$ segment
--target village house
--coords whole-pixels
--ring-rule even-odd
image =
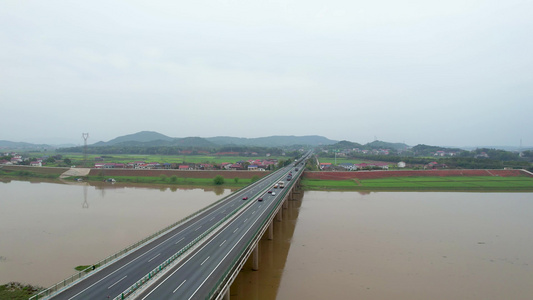
[[[320,170],[328,169],[332,167],[332,164],[330,163],[320,163]]]
[[[214,168],[214,166],[210,164],[200,164],[199,169],[202,170],[213,170]]]
[[[357,168],[354,164],[350,163],[342,163],[340,164],[339,165],[339,166],[347,170],[352,171],[357,170]]]
[[[32,161],[31,163],[30,161],[30,166],[38,167],[42,167],[42,161]]]
[[[387,163],[362,163],[360,164],[354,164],[354,166],[358,169],[367,169],[380,168],[386,170],[390,169],[389,168],[389,164]]]
[[[237,163],[235,164],[230,165],[229,169],[232,170],[242,170],[243,168],[241,164]]]

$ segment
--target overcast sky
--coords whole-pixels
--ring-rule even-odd
[[[250,0],[190,1],[12,1],[0,0],[0,99],[2,106],[0,121],[0,140],[40,143],[83,143],[82,132],[89,132],[89,144],[144,130],[155,131],[173,137],[201,136],[260,137],[274,135],[322,135],[332,139],[366,143],[374,140],[448,146],[511,145],[533,146],[533,1],[506,0],[490,1],[453,0],[443,1],[422,0],[418,1],[379,0],[371,1]]]

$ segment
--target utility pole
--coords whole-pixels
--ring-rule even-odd
[[[89,136],[89,133],[82,133],[82,137],[84,140],[84,164],[83,162],[84,167],[86,167],[87,155],[87,140]]]

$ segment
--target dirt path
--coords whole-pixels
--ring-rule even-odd
[[[68,170],[60,175],[60,178],[64,178],[74,176],[88,176],[89,173],[91,169],[89,168],[72,168]]]

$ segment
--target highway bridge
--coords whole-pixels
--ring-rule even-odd
[[[272,223],[275,218],[281,220],[281,214],[299,183],[309,152],[299,160],[226,197],[196,215],[129,250],[113,256],[102,266],[95,266],[95,270],[86,274],[82,272],[53,286],[30,299],[206,299],[229,299],[230,286],[248,258],[252,256],[254,269],[258,270],[258,242],[265,232],[271,240],[273,234]],[[281,180],[286,184],[284,188],[274,188]]]

